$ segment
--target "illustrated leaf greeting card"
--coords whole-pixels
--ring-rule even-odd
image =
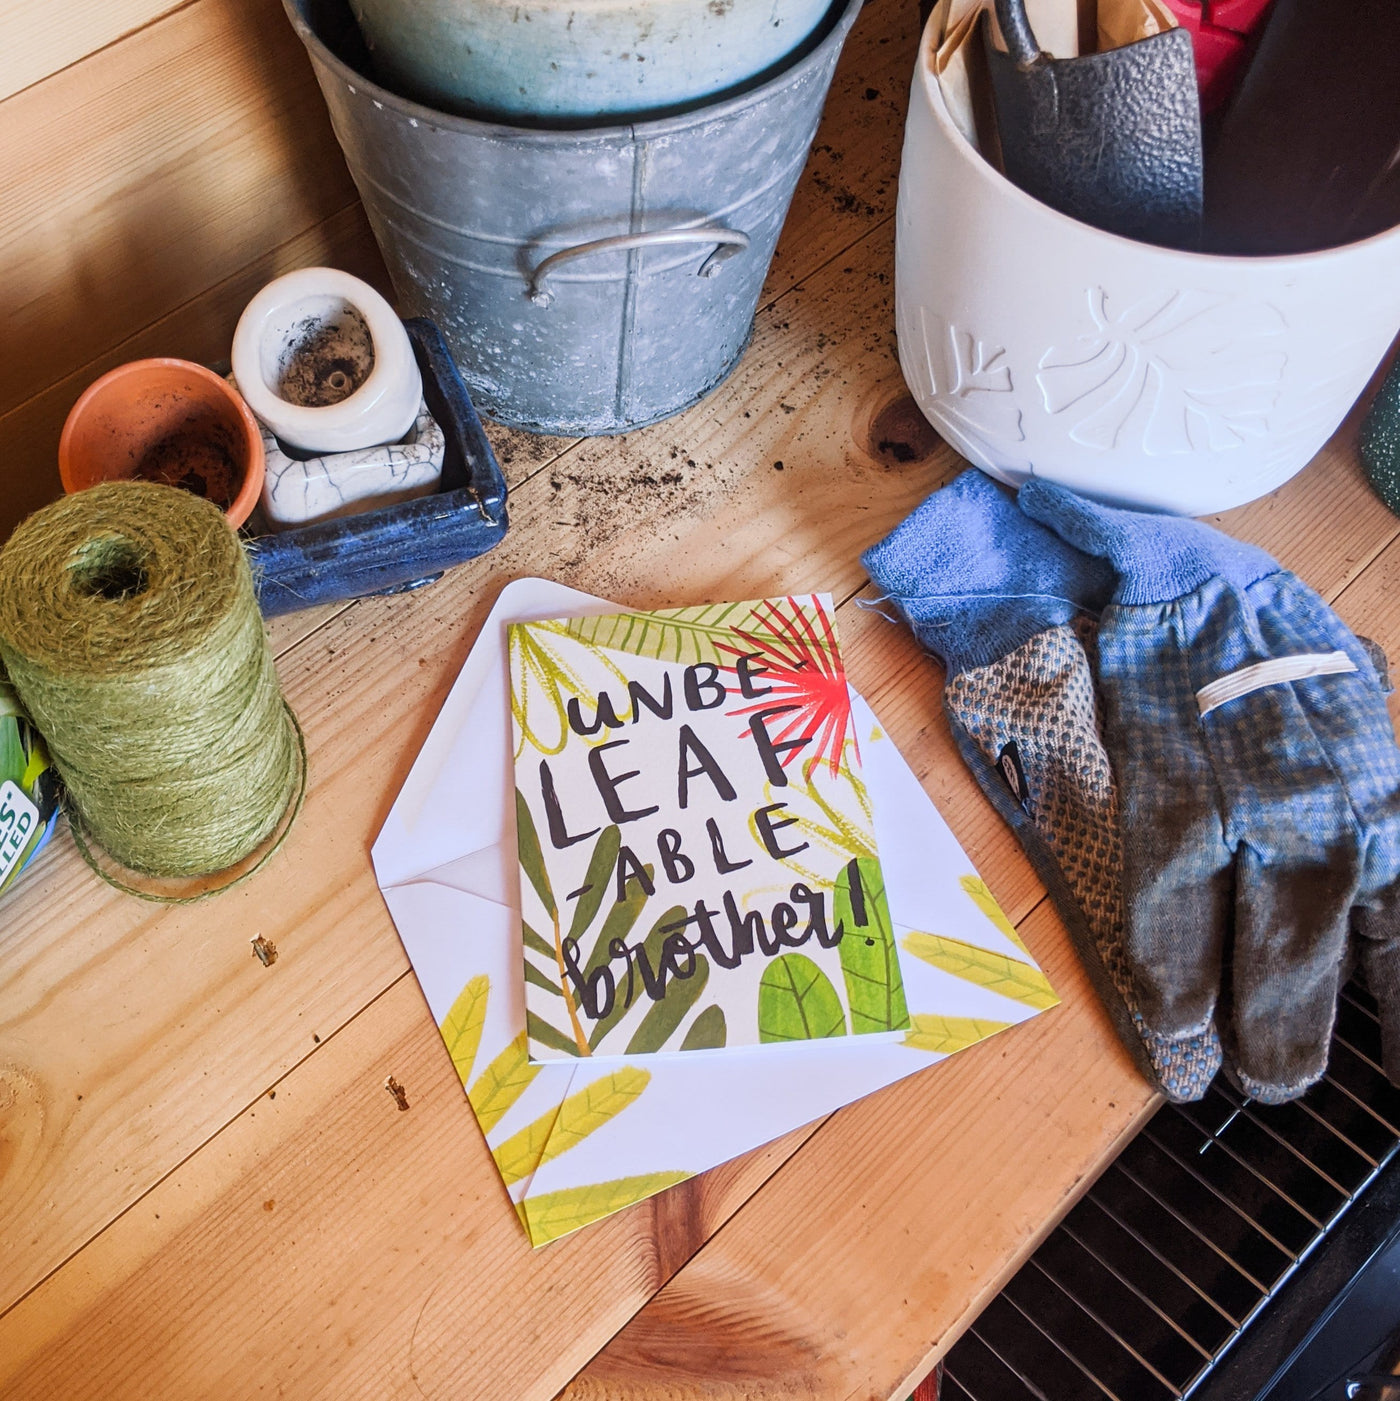
[[[509,635],[528,1042],[533,1060],[699,1050],[901,1031],[909,1019],[829,597],[810,595],[722,605],[511,624]]]

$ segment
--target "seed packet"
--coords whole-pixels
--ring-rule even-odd
[[[46,843],[57,823],[59,782],[41,737],[31,724],[5,674],[0,667],[0,895],[9,889]]]

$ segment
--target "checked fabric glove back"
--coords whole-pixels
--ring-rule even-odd
[[[1124,948],[1119,800],[1113,772],[1102,737],[1086,636],[1092,645],[1092,615],[1105,605],[1115,582],[1106,563],[1075,550],[1018,510],[1015,501],[978,471],[970,470],[930,497],[888,537],[863,556],[872,578],[898,607],[922,643],[941,658],[948,669],[943,701],[953,735],[979,785],[1017,835],[1047,886],[1124,1041],[1146,1074],[1174,1100],[1199,1099],[1221,1064],[1221,1048],[1213,1026],[1184,1037],[1156,1036],[1143,1020]]]
[[[1124,948],[1142,1018],[1152,1032],[1171,1041],[1188,1040],[1219,1023],[1233,1072],[1246,1092],[1266,1103],[1297,1097],[1324,1073],[1338,993],[1353,946],[1380,1007],[1386,1075],[1400,1084],[1400,758],[1384,700],[1385,684],[1369,652],[1319,596],[1263,552],[1196,522],[1100,507],[1052,484],[1032,479],[1020,490],[1020,508],[1075,548],[1110,562],[1118,582],[1098,628],[1097,674],[1105,710],[1105,733],[1118,777],[1123,844]]]

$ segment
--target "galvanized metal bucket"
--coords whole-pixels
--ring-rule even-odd
[[[669,417],[704,397],[732,371],[747,343],[764,280],[792,194],[808,153],[843,42],[859,11],[862,0],[841,0],[805,52],[780,73],[741,95],[666,119],[583,130],[537,129],[494,124],[442,113],[398,97],[364,75],[371,65],[344,0],[283,0],[287,13],[310,54],[339,139],[397,291],[403,315],[429,317],[441,326],[478,408],[501,422],[533,431],[564,434],[615,434]]]

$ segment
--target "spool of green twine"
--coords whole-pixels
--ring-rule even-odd
[[[281,694],[245,554],[218,507],[176,487],[117,481],[68,496],[27,518],[0,552],[0,655],[19,697],[46,741],[78,822],[113,858],[136,871],[165,878],[209,875],[238,863],[272,835],[304,784],[304,753],[294,719]]]

